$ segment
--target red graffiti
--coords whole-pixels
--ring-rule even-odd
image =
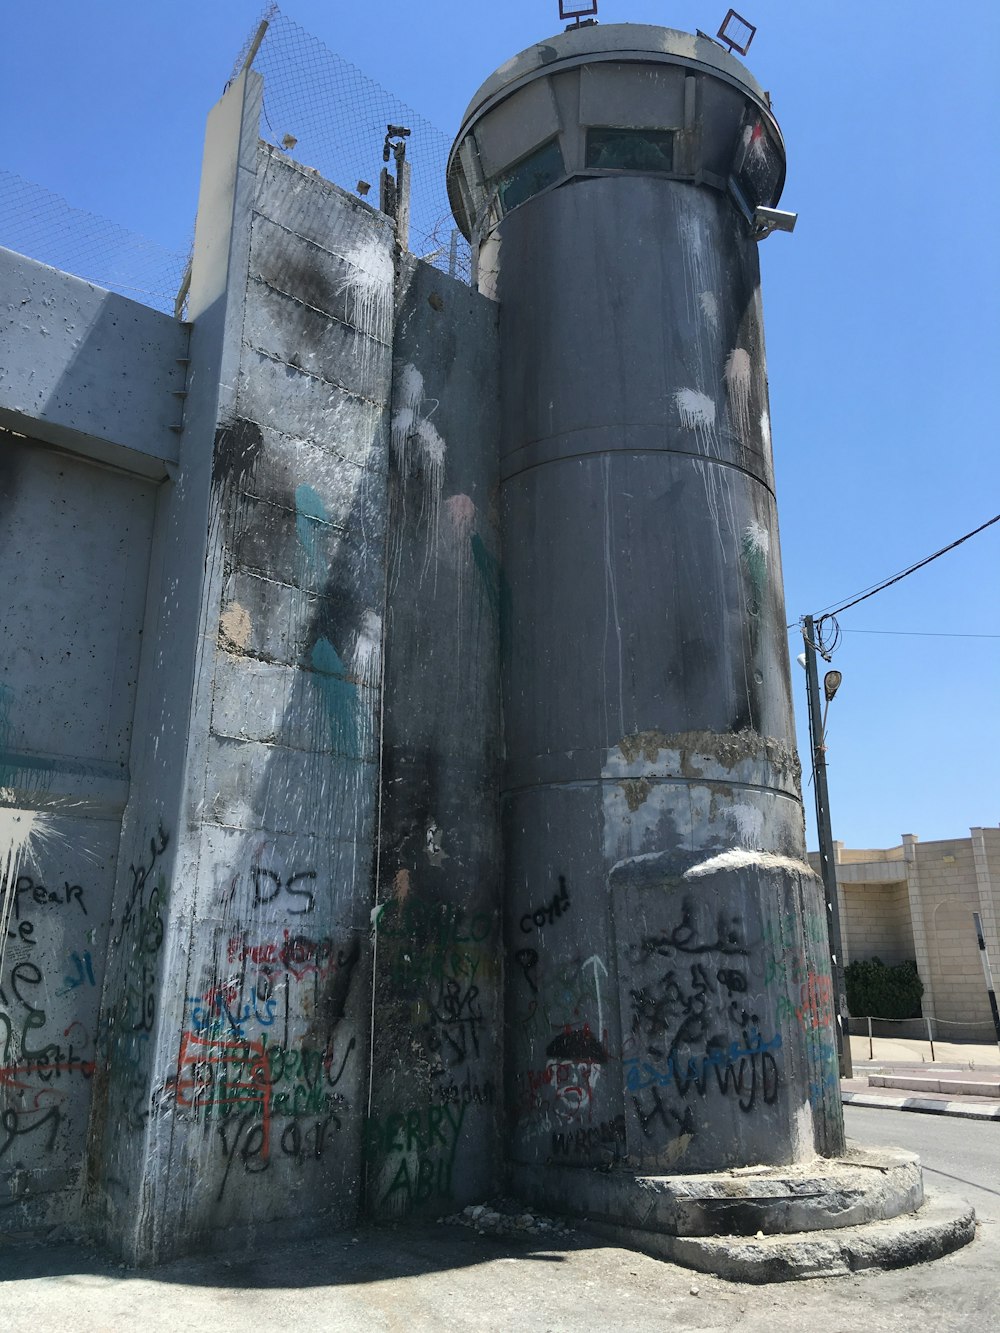
[[[810,971],[805,982],[800,986],[800,1005],[795,1012],[802,1025],[816,1029],[830,1026],[832,1010],[832,984],[830,978]]]
[[[204,1038],[185,1031],[182,1035],[175,1088],[176,1106],[196,1110],[206,1100],[211,1101],[217,1071],[233,1072],[231,1066],[246,1066],[246,1076],[230,1082],[227,1077],[226,1098],[230,1102],[260,1106],[261,1117],[261,1159],[269,1160],[271,1115],[268,1059],[262,1042],[244,1041],[225,1041],[210,1037]]]

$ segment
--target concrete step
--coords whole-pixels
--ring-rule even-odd
[[[832,1230],[755,1236],[684,1237],[604,1224],[588,1224],[598,1234],[657,1257],[733,1281],[759,1284],[798,1279],[844,1275],[868,1268],[899,1268],[938,1258],[971,1242],[976,1232],[974,1208],[955,1196],[927,1194],[920,1210],[885,1220]]]
[[[987,1080],[958,1075],[930,1076],[911,1074],[869,1074],[868,1079],[869,1086],[938,1093],[987,1097],[1000,1097],[1000,1080]]]
[[[715,1173],[668,1176],[637,1174],[625,1170],[597,1172],[557,1164],[512,1166],[512,1188],[519,1196],[559,1212],[615,1226],[678,1237],[753,1236],[758,1232],[787,1234],[847,1227],[914,1211],[923,1200],[923,1183],[918,1160],[912,1153],[890,1148],[868,1149],[854,1148],[838,1159],[817,1158],[796,1165],[740,1168]]]

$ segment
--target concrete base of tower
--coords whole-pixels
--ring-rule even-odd
[[[975,1235],[974,1209],[957,1198],[925,1195],[918,1158],[896,1149],[854,1150],[839,1159],[822,1159],[789,1167],[746,1168],[693,1176],[644,1176],[616,1168],[608,1170],[550,1165],[542,1168],[513,1165],[511,1185],[516,1196],[585,1221],[588,1228],[625,1246],[731,1280],[760,1283],[845,1273],[871,1267],[900,1267],[939,1257],[969,1243]]]

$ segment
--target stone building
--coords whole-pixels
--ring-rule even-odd
[[[924,988],[921,1013],[935,1020],[935,1035],[941,1038],[992,1040],[993,1027],[972,914],[980,912],[988,952],[994,969],[1000,967],[1000,828],[973,828],[969,837],[921,843],[915,834],[903,834],[900,846],[884,849],[855,849],[836,842],[836,867],[846,963],[877,956],[890,966],[914,958]],[[818,868],[818,855],[811,853],[810,862]]]

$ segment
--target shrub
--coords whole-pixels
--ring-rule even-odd
[[[860,1017],[867,1016],[889,1019],[920,1018],[923,986],[918,974],[915,961],[908,960],[894,966],[887,965],[877,956],[869,960],[859,960],[849,963],[845,969],[845,979],[849,1014]]]

